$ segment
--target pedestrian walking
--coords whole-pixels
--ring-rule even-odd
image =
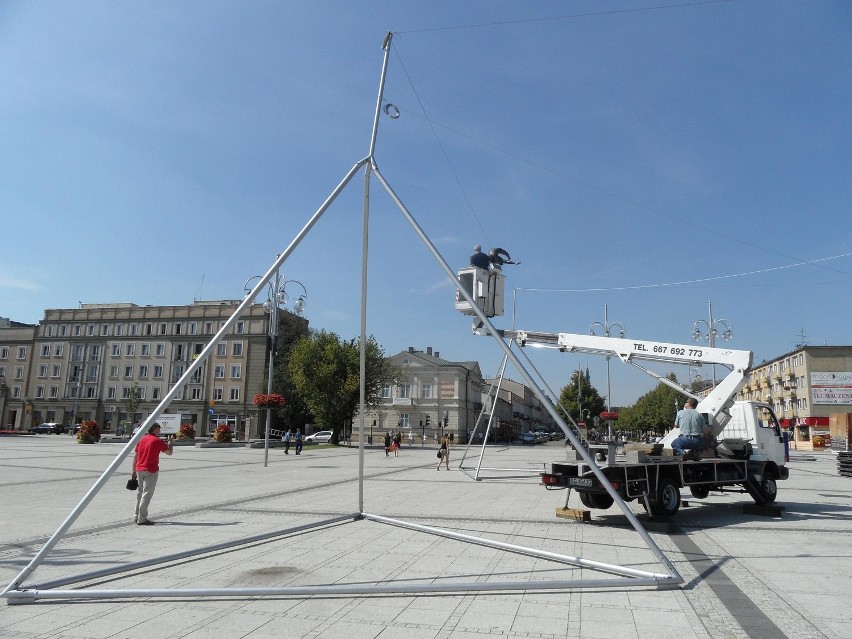
[[[391,436],[389,431],[385,433],[384,439],[384,443],[386,455],[387,456],[389,455],[391,443]]]
[[[292,439],[292,434],[289,428],[285,432],[283,436],[284,446],[285,450],[284,451],[286,455],[288,455]]]
[[[436,468],[439,472],[442,462],[446,465],[446,469],[449,470],[449,457],[450,441],[448,437],[444,436],[441,440],[440,447],[438,452],[439,456],[439,460]]]
[[[408,442],[410,447],[413,447],[414,441],[414,437],[413,432],[409,430],[408,437]]]
[[[398,452],[401,446],[401,432],[397,431],[393,439],[392,448],[394,452],[394,456],[398,458]]]
[[[148,429],[148,433],[142,437],[136,446],[133,463],[132,478],[137,479],[138,483],[136,502],[135,521],[136,525],[154,525],[154,521],[148,519],[148,508],[155,491],[158,478],[160,452],[172,456],[173,448],[173,436],[169,435],[166,443],[159,438],[161,428],[159,424],[155,423]]]
[[[295,435],[295,454],[300,455],[302,451],[302,435],[301,430],[297,428]]]

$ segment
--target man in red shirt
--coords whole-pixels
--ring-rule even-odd
[[[155,423],[148,429],[148,433],[138,442],[135,451],[132,477],[138,479],[135,520],[138,525],[153,525],[155,522],[148,519],[148,508],[156,487],[159,468],[159,456],[161,452],[172,456],[173,448],[173,438],[170,434],[167,444],[158,437],[161,429],[160,425]]]

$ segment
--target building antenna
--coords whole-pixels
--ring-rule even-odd
[[[798,349],[807,345],[806,337],[803,329],[804,328],[800,329],[799,342],[795,344]]]

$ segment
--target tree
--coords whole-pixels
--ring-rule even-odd
[[[137,383],[134,383],[130,389],[126,398],[125,403],[127,409],[128,421],[132,424],[134,421],[134,416],[137,409],[141,402],[141,395],[139,387]]]
[[[342,341],[336,334],[321,330],[299,340],[291,350],[288,366],[292,382],[319,424],[332,432],[331,444],[339,444],[341,431],[357,415],[360,399],[360,340]],[[377,405],[381,386],[397,382],[399,372],[384,355],[383,351],[371,335],[366,342],[366,406],[371,407]]]
[[[633,406],[623,409],[620,413],[616,427],[621,431],[627,430],[640,432],[651,430],[661,435],[673,426],[676,412],[676,402],[681,404],[685,398],[684,394],[660,382],[657,387],[639,398]],[[672,381],[677,382],[677,378],[673,372],[666,377]]]
[[[563,387],[560,393],[560,405],[559,412],[564,419],[566,415],[562,408],[563,407],[576,422],[585,421],[580,414],[580,409],[585,413],[586,409],[591,417],[599,416],[601,412],[605,410],[605,402],[595,387],[591,384],[588,368],[584,373],[577,371],[573,372],[569,383]]]
[[[274,362],[272,391],[280,394],[285,398],[286,404],[281,408],[273,410],[274,417],[283,422],[285,428],[297,427],[302,429],[311,419],[311,413],[310,409],[297,389],[289,369],[289,362],[293,349],[300,339],[310,336],[310,332],[307,321],[300,316],[287,312],[280,312],[278,334]],[[265,386],[260,392],[266,392]]]

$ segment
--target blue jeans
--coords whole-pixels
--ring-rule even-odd
[[[676,455],[682,455],[686,449],[697,450],[702,450],[705,446],[705,442],[703,436],[680,436],[672,441],[672,447]]]

